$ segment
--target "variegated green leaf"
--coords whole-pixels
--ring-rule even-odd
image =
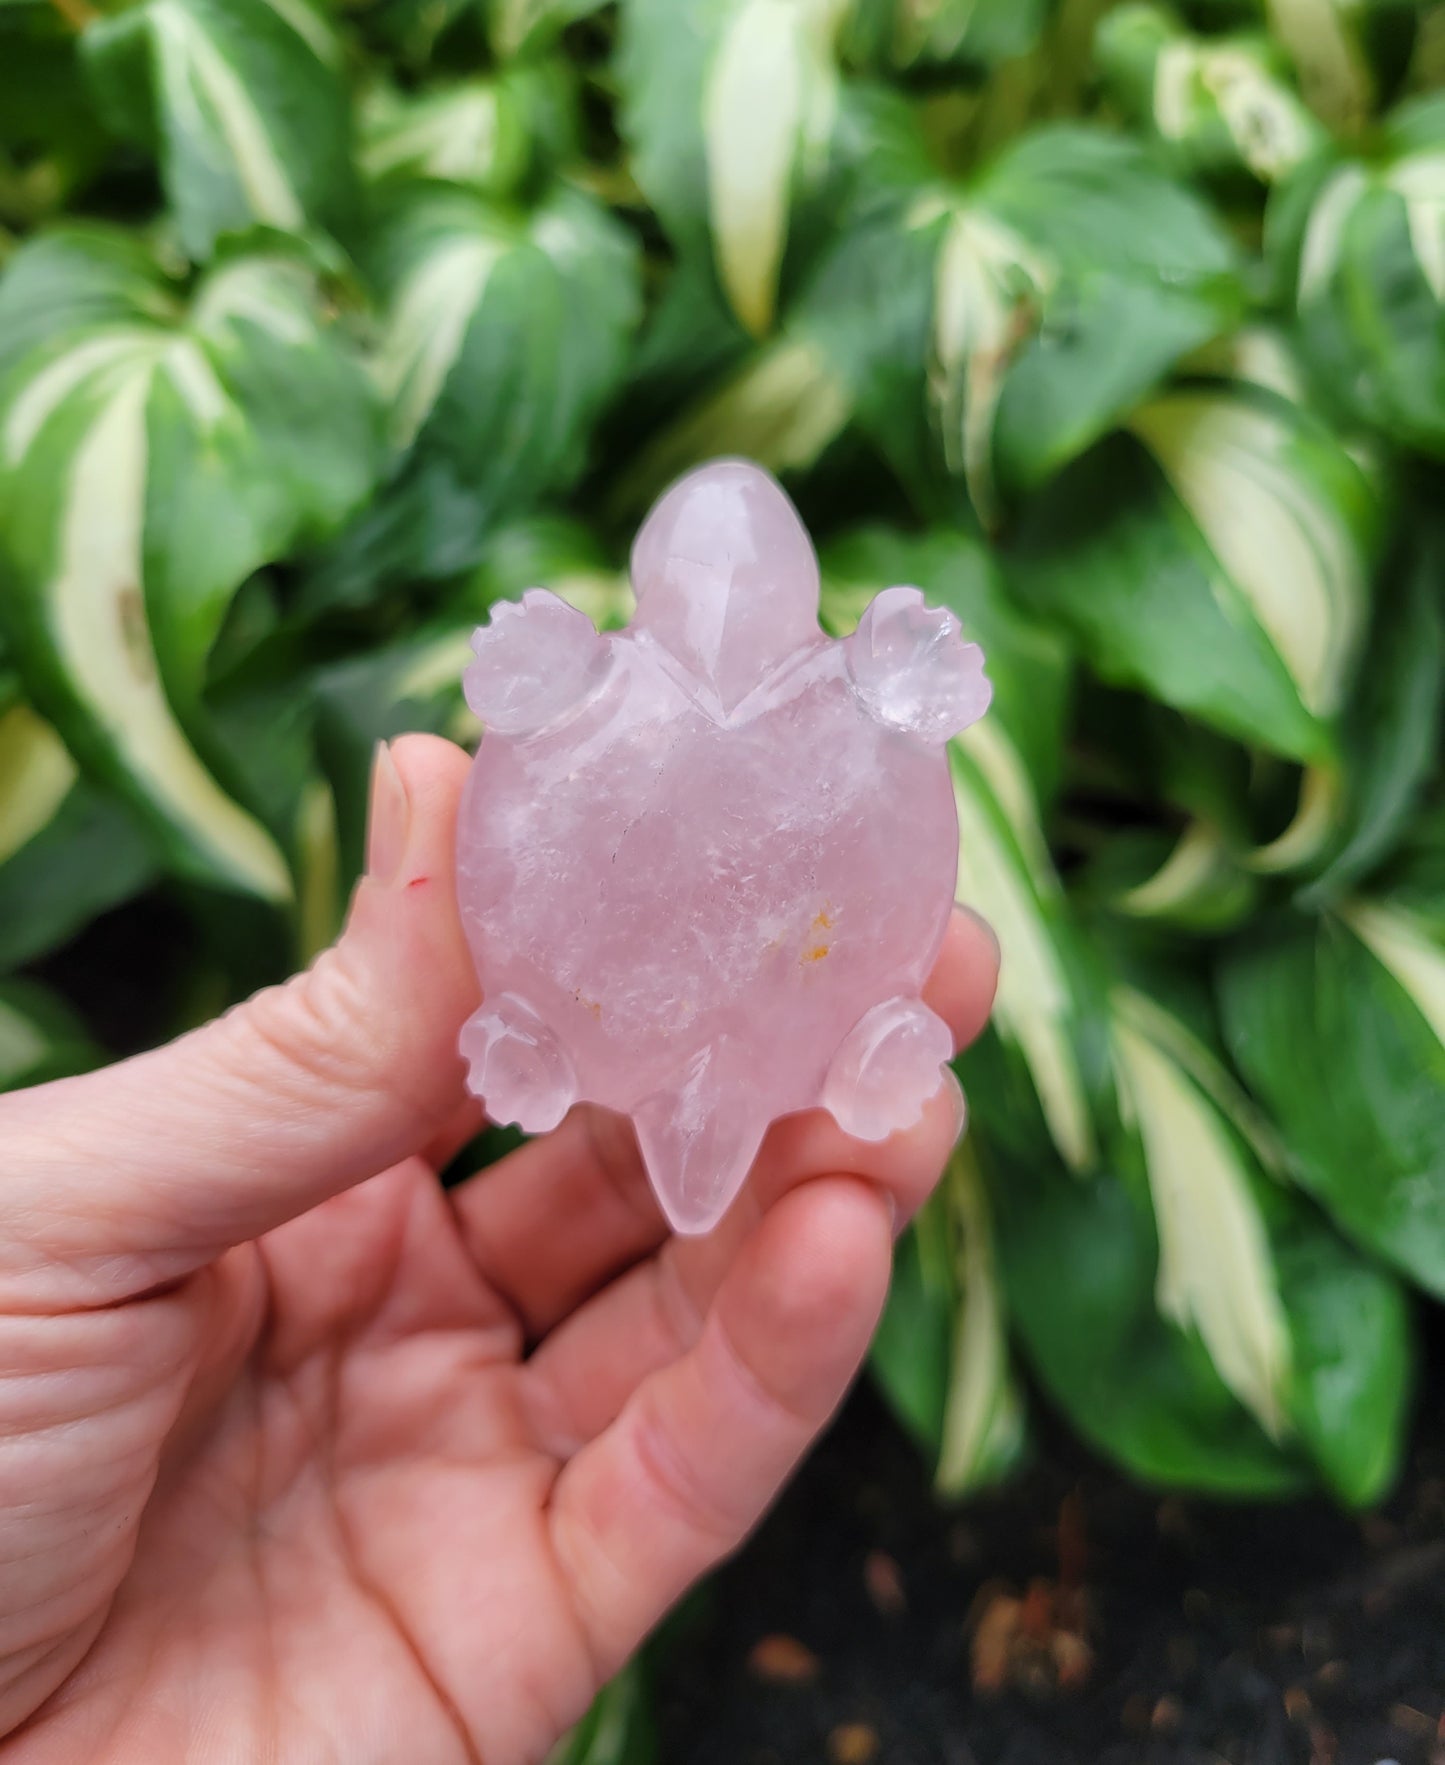
[[[957,205],[946,219],[935,275],[933,344],[929,381],[947,469],[963,480],[976,513],[987,528],[997,525],[1000,512],[994,477],[994,431],[1006,376],[1017,354],[1033,334],[1058,271],[1053,261],[1042,256],[1009,228],[968,204]]]
[[[1155,997],[1120,984],[1112,994],[1113,1048],[1124,1120],[1122,1135],[1085,1183],[1007,1160],[991,1185],[1010,1310],[1043,1383],[1088,1438],[1149,1480],[1260,1494],[1292,1487],[1308,1469],[1349,1504],[1368,1504],[1386,1492],[1398,1466],[1411,1382],[1409,1314],[1398,1282],[1342,1243],[1313,1208],[1275,1178],[1287,1151],[1190,1020]]]
[[[1301,904],[1333,901],[1353,887],[1388,855],[1410,825],[1438,763],[1445,727],[1445,604],[1437,592],[1445,557],[1445,534],[1434,520],[1420,519],[1409,542],[1396,546],[1378,587],[1374,620],[1360,677],[1347,710],[1342,732],[1340,788],[1324,865]]]
[[[377,460],[374,408],[362,372],[326,333],[307,274],[280,258],[236,259],[217,268],[185,308],[144,252],[115,234],[77,231],[34,243],[15,258],[0,290],[0,403],[0,561],[14,652],[32,697],[86,767],[123,789],[166,837],[173,860],[196,874],[276,898],[290,892],[286,866],[272,836],[222,787],[193,744],[205,740],[200,704],[206,658],[235,587],[261,563],[336,525],[370,485]]]
[[[1247,1079],[1279,1119],[1300,1180],[1332,1214],[1345,1232],[1438,1295],[1445,1296],[1445,946],[1423,917],[1385,901],[1357,901],[1315,922],[1298,919],[1279,924],[1234,952],[1222,973],[1221,999],[1232,1050]]]
[[[259,225],[290,233],[338,225],[349,211],[352,184],[347,94],[343,83],[341,50],[329,21],[306,0],[142,0],[142,4],[89,25],[84,41],[100,104],[120,131],[156,141],[167,190],[185,249],[196,259],[205,260],[219,236]]]
[[[0,676],[0,973],[6,972],[62,943],[95,915],[129,897],[151,880],[154,870],[153,856],[123,808],[77,774],[76,765],[52,727],[14,694],[10,683]]]
[[[1285,1430],[1284,1395],[1290,1375],[1290,1339],[1265,1233],[1239,1140],[1208,1095],[1177,1056],[1179,1040],[1188,1033],[1143,996],[1119,988],[1113,999],[1113,1045],[1122,1111],[1140,1134],[1159,1238],[1158,1304],[1162,1314],[1183,1329],[1197,1329],[1223,1381],[1273,1439]]]
[[[623,95],[622,129],[632,149],[634,174],[678,244],[687,251],[707,251],[738,319],[754,334],[766,333],[772,323],[794,201],[822,172],[837,112],[836,39],[852,0],[626,0],[618,71]]]
[[[76,764],[55,731],[26,704],[18,699],[0,712],[0,868],[52,820],[74,784],[77,774]]]
[[[1062,898],[1031,803],[1019,790],[1025,775],[995,729],[988,737],[955,742],[951,754],[960,843],[958,883],[959,896],[988,920],[999,940],[1003,960],[992,1022],[999,1039],[1023,1060],[1054,1146],[1066,1164],[1079,1171],[1088,1167],[1097,1150],[1082,1043],[1089,1029],[1072,951],[1073,937]]]
[[[1190,931],[1212,933],[1238,925],[1256,905],[1259,884],[1244,865],[1239,849],[1212,820],[1194,819],[1177,836],[1117,834],[1104,849],[1101,862],[1090,874],[1090,888],[1103,896],[1117,913]]]
[[[372,367],[387,406],[394,480],[313,571],[307,589],[307,608],[371,600],[380,588],[457,575],[476,566],[488,528],[569,484],[583,468],[592,424],[627,364],[640,304],[638,252],[630,234],[597,203],[576,191],[556,190],[537,209],[520,213],[467,190],[430,184],[399,191],[373,239],[373,270],[383,298],[383,323]]]
[[[1033,1373],[1046,1394],[1090,1444],[1147,1482],[1240,1495],[1277,1495],[1299,1489],[1309,1477],[1301,1458],[1275,1444],[1224,1384],[1197,1332],[1181,1330],[1158,1307],[1159,1247],[1146,1178],[1131,1167],[1139,1155],[1123,1150],[1119,1161],[1092,1171],[1085,1182],[1035,1157],[992,1157],[987,1172],[1009,1315]]]
[[[1338,712],[1357,652],[1367,609],[1368,567],[1374,522],[1370,488],[1348,459],[1296,432],[1281,406],[1182,391],[1161,396],[1136,410],[1128,425],[1151,452],[1175,494],[1285,666],[1306,712],[1324,721]]]
[[[1106,12],[1096,37],[1096,54],[1111,88],[1132,116],[1145,124],[1184,169],[1207,174],[1227,173],[1242,168],[1263,183],[1271,184],[1325,144],[1326,133],[1288,81],[1278,52],[1264,36],[1200,37],[1183,30],[1163,7],[1139,2]]]
[[[578,436],[619,374],[638,306],[636,257],[628,236],[598,207],[583,197],[562,193],[525,218],[461,192],[427,191],[401,205],[390,217],[374,251],[387,314],[375,371],[390,408],[390,437],[399,451],[415,444],[473,465],[479,453],[496,454],[499,442],[513,458],[494,462],[543,481],[577,460]],[[513,377],[524,375],[527,423],[518,435],[501,427],[499,403],[517,391]]]
[[[940,1493],[954,1500],[994,1483],[1015,1465],[1025,1444],[1026,1420],[1022,1397],[1010,1360],[1005,1313],[994,1251],[989,1208],[971,1142],[954,1155],[941,1186],[917,1216],[898,1247],[888,1301],[869,1360],[887,1400],[935,1465],[935,1484]]]
[[[1128,429],[1082,460],[1031,507],[1018,550],[1021,583],[1036,606],[1070,626],[1103,678],[1136,686],[1252,744],[1307,761],[1330,761],[1336,742],[1335,722],[1358,659],[1382,514],[1377,482],[1308,414],[1261,389],[1199,388],[1166,392],[1134,411]]]
[[[1322,399],[1345,415],[1438,456],[1445,453],[1445,100],[1437,95],[1406,105],[1386,122],[1383,154],[1373,160],[1312,164],[1280,191],[1270,210],[1270,236],[1281,275],[1292,282],[1304,352],[1314,370]]]
[[[996,1266],[988,1201],[973,1154],[966,1146],[957,1154],[944,1179],[945,1201],[953,1217],[958,1295],[935,1485],[943,1496],[958,1498],[991,1485],[1015,1467],[1025,1442],[1025,1413],[1022,1396],[1009,1356],[1005,1310]]]
[[[1207,211],[1135,145],[1100,131],[1062,126],[1040,130],[1011,146],[966,183],[943,183],[934,174],[905,201],[884,203],[882,214],[842,236],[819,264],[789,315],[790,328],[817,341],[827,361],[852,389],[860,424],[874,434],[914,499],[930,513],[956,512],[961,487],[986,525],[998,523],[1006,497],[1038,485],[1102,434],[1178,361],[1230,327],[1241,307],[1235,251]]]
[[[572,129],[572,92],[562,64],[546,62],[511,68],[494,77],[470,79],[412,94],[379,84],[364,96],[359,111],[358,163],[366,178],[375,181],[420,177],[467,185],[495,198],[514,195],[535,170],[565,152]]]

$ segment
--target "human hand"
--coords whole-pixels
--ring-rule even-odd
[[[448,1193],[435,1172],[478,1126],[455,1047],[476,991],[452,896],[453,838],[466,755],[438,739],[408,736],[378,757],[369,866],[341,940],[305,974],[167,1047],[99,1072],[0,1099],[0,1728],[8,1761],[479,1761],[538,1761],[687,1586],[742,1541],[847,1390],[886,1294],[892,1233],[930,1192],[961,1124],[955,1087],[944,1085],[915,1129],[876,1146],[849,1140],[820,1112],[775,1125],[738,1204],[707,1239],[669,1239],[624,1124],[590,1108]],[[927,996],[963,1044],[983,1027],[996,981],[996,949],[980,924],[958,913]]]

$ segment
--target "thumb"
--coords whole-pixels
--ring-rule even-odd
[[[180,1277],[234,1244],[253,1238],[416,1151],[457,1108],[465,1095],[457,1035],[479,991],[458,918],[454,890],[456,817],[469,762],[463,751],[435,737],[409,736],[379,750],[373,773],[368,865],[340,940],[303,973],[166,1047],[97,1072],[0,1099],[0,1161],[7,1172],[4,1231],[0,1233],[0,1276],[57,1289],[57,1303],[105,1303]]]

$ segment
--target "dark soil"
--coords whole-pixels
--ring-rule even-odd
[[[949,1513],[932,1500],[924,1467],[871,1388],[861,1386],[820,1448],[747,1549],[705,1589],[658,1661],[659,1765],[1209,1765],[1445,1765],[1445,1369],[1437,1342],[1408,1469],[1395,1496],[1376,1516],[1349,1516],[1323,1501],[1233,1506],[1144,1492],[1058,1434],[1046,1435],[1033,1465],[1008,1488]],[[1046,1635],[1016,1665],[1021,1684],[996,1694],[975,1689],[971,1661],[979,1616],[1000,1593],[1023,1595],[1034,1582],[1033,1619],[1045,1621],[1061,1572],[1067,1602],[1081,1608],[1091,1658],[1075,1688],[1061,1691],[1046,1669]]]

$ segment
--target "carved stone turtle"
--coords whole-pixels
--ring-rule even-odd
[[[677,1231],[707,1231],[735,1197],[772,1119],[820,1104],[856,1137],[878,1140],[916,1120],[951,1054],[950,1032],[918,996],[945,934],[956,877],[958,833],[945,742],[985,710],[990,694],[977,645],[963,643],[953,614],[926,606],[917,588],[889,588],[873,599],[853,636],[836,642],[820,631],[817,557],[795,509],[770,475],[746,461],[718,461],[681,480],[653,508],[632,550],[636,611],[629,629],[602,636],[583,614],[543,589],[497,607],[475,638],[464,690],[485,731],[464,797],[459,835],[459,902],[486,999],[461,1036],[471,1082],[494,1120],[547,1131],[580,1099],[631,1115],[658,1200]]]

